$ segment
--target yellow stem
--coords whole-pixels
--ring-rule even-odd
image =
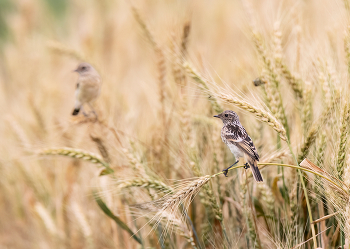
[[[323,175],[308,169],[301,167],[293,165],[277,163],[258,163],[258,165],[273,165],[277,166],[288,167],[302,170],[308,172],[309,172],[315,175],[319,176],[323,178],[329,182],[336,186],[340,189],[346,193],[348,192],[345,190],[338,184],[332,180],[328,178]],[[237,168],[241,168],[245,166],[246,165],[238,165],[240,166],[236,166],[229,169],[229,171]],[[223,172],[219,172],[211,176],[211,178],[213,178],[219,175],[223,174]]]

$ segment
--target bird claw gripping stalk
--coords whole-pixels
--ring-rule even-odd
[[[227,177],[228,171],[228,170],[238,163],[239,161],[238,159],[236,162],[226,169],[225,169],[222,171],[225,176]]]
[[[228,171],[228,169],[226,169],[222,171],[225,176],[226,177],[227,177]]]

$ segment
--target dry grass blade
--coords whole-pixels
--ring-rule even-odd
[[[77,220],[81,228],[83,234],[88,244],[87,248],[94,248],[94,244],[92,231],[91,227],[88,222],[87,219],[84,214],[83,211],[78,204],[74,202],[72,205],[72,209],[73,213]]]
[[[326,172],[317,166],[308,159],[306,157],[300,164],[300,166],[302,166],[309,169],[314,171],[317,172],[322,173],[326,173]]]
[[[292,248],[290,249],[295,249],[300,247],[309,241],[310,241],[314,238],[311,238],[303,242]],[[322,231],[315,235],[317,236],[325,232],[332,227],[328,227],[326,230]],[[315,248],[318,249],[322,249],[320,248]]]
[[[191,28],[190,22],[189,22],[185,23],[185,24],[183,28],[183,34],[181,42],[181,54],[185,59],[187,52],[188,41],[190,32],[190,26]]]
[[[312,224],[315,224],[328,219],[338,214],[339,214],[339,212],[335,212],[335,213],[327,215],[323,217],[313,221]]]
[[[35,210],[42,220],[43,221],[46,228],[51,234],[58,237],[62,237],[62,235],[60,231],[59,231],[50,214],[49,213],[41,203],[37,202],[34,207],[35,209]]]
[[[108,163],[112,162],[111,161],[108,151],[103,141],[100,137],[93,135],[95,134],[90,134],[90,137],[93,142],[95,142],[102,156],[104,161]]]

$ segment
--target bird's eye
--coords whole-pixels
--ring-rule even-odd
[[[225,117],[228,117],[228,114],[225,114]]]
[[[86,69],[85,65],[83,68],[82,66],[82,70],[85,70]]]

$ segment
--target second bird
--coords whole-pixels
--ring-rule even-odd
[[[77,82],[75,94],[76,100],[74,108],[72,115],[78,115],[81,109],[84,115],[86,115],[83,109],[83,104],[88,104],[97,118],[97,115],[93,108],[92,109],[91,103],[97,98],[100,93],[101,83],[102,83],[100,75],[98,73],[89,63],[84,62],[79,64],[79,65],[75,72],[79,73],[79,77]]]
[[[228,168],[223,171],[226,177],[227,176],[228,170],[238,163],[240,158],[244,157],[246,160],[245,168],[251,168],[254,179],[258,182],[262,182],[263,180],[262,176],[256,163],[259,161],[259,156],[251,138],[249,136],[244,128],[241,124],[238,116],[234,111],[226,110],[220,114],[213,116],[221,119],[224,124],[221,131],[221,137],[223,141],[229,148],[236,160],[236,162]]]

